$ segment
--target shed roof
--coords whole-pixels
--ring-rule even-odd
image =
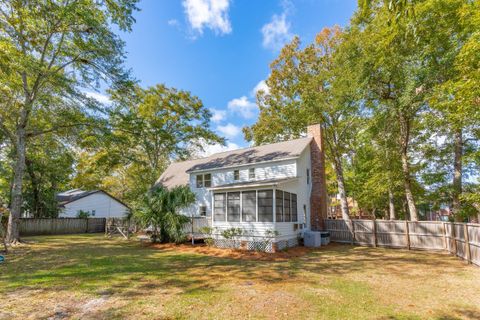
[[[97,193],[103,193],[113,199],[130,209],[129,206],[122,201],[108,193],[102,190],[92,190],[86,191],[79,189],[74,189],[59,193],[56,196],[56,200],[57,200],[60,207],[63,207],[64,205],[78,200]]]

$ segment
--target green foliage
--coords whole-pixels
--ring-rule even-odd
[[[163,187],[157,187],[148,192],[143,198],[142,207],[135,213],[135,217],[141,222],[144,227],[152,229],[152,241],[169,242],[181,243],[186,238],[182,227],[189,222],[189,218],[179,213],[179,210],[183,209],[194,203],[195,196],[188,186],[178,186],[171,189],[167,189]]]
[[[80,210],[79,211],[77,215],[77,218],[86,219],[90,217],[90,213],[88,211]]]
[[[230,229],[223,230],[221,233],[222,236],[227,239],[234,239],[243,234],[244,234],[244,230],[241,228],[228,228]]]
[[[205,143],[211,144],[224,141],[209,128],[210,112],[204,106],[199,98],[188,92],[167,87],[162,84],[144,89],[136,87],[131,92],[119,91],[113,91],[114,110],[110,115],[110,123],[112,130],[95,144],[91,152],[82,152],[79,156],[76,175],[73,181],[73,186],[81,188],[102,188],[121,198],[134,208],[140,206],[139,199],[150,189],[166,167],[171,159],[183,159],[189,156],[192,150],[199,148]]]

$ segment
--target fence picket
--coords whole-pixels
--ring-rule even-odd
[[[86,219],[76,218],[21,218],[19,226],[20,234],[24,236],[35,235],[48,235],[63,234],[86,233],[90,233],[103,232],[105,225],[105,218],[90,218]]]
[[[427,250],[444,250],[470,262],[476,265],[480,266],[480,224],[451,223],[432,221],[420,221],[416,222],[384,220],[363,220],[353,219],[348,221],[336,219],[337,220],[325,219],[325,229],[331,233],[331,242],[338,242],[374,246],[379,246],[397,248],[403,248]]]

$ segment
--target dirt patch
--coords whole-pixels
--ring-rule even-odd
[[[189,244],[150,244],[149,248],[165,251],[174,251],[184,253],[193,253],[223,258],[227,258],[245,260],[274,261],[283,261],[304,256],[313,251],[319,249],[314,249],[301,246],[290,248],[286,250],[274,253],[259,252],[235,249],[227,249],[212,247],[202,244],[197,244],[193,245]]]

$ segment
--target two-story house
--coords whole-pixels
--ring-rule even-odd
[[[181,213],[195,217],[204,216],[208,223],[215,231],[217,239],[221,237],[222,231],[233,228],[240,228],[243,232],[241,239],[247,248],[255,248],[249,244],[266,238],[270,238],[274,248],[279,249],[289,246],[295,246],[305,230],[319,230],[327,214],[325,174],[325,165],[322,135],[320,124],[307,127],[307,137],[288,141],[219,153],[204,158],[174,163],[170,165],[156,182],[168,188],[181,185],[189,185],[196,196],[196,203]]]

